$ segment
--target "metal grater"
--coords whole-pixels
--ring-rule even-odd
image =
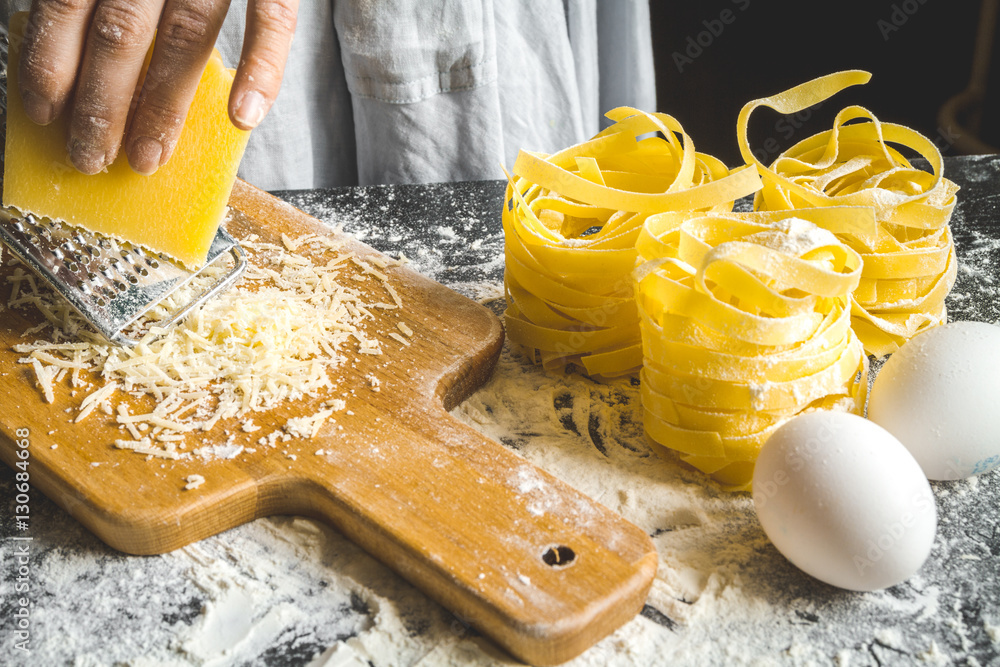
[[[128,346],[136,345],[142,336],[128,330],[143,314],[217,263],[225,262],[227,256],[234,258],[233,266],[169,316],[156,322],[157,327],[166,327],[178,321],[194,308],[234,284],[248,265],[245,254],[234,238],[220,228],[212,244],[204,268],[194,273],[166,256],[77,227],[32,216],[23,216],[14,209],[0,208],[0,239],[19,258],[58,292],[97,330],[111,342]],[[6,75],[8,36],[6,27],[0,24],[0,110],[6,111]]]

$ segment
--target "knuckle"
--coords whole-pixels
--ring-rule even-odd
[[[71,82],[71,77],[67,71],[67,63],[63,51],[62,43],[65,38],[62,28],[68,23],[80,21],[89,11],[89,0],[39,0],[33,7],[23,35],[12,34],[8,37],[13,47],[21,49],[21,61],[19,66],[23,83],[34,92],[50,97],[55,97],[65,93]]]
[[[214,33],[214,24],[211,16],[198,8],[192,7],[183,7],[172,13],[167,25],[161,25],[156,37],[165,45],[173,50],[188,51],[200,51],[211,41]]]
[[[91,4],[89,0],[46,0],[43,2],[38,3],[40,11],[50,11],[59,16],[73,16],[88,12]]]
[[[149,136],[166,143],[178,135],[186,117],[186,112],[173,105],[159,101],[146,98],[139,102],[131,134]]]
[[[74,110],[74,114],[70,126],[70,145],[75,147],[74,152],[88,154],[107,153],[109,148],[116,146],[116,124],[106,109],[100,110],[95,109],[87,110],[78,108]]]
[[[293,32],[296,26],[297,14],[294,4],[285,0],[258,0],[254,5],[254,16],[260,26],[267,30],[271,30],[289,34]]]
[[[72,129],[74,134],[78,136],[96,137],[105,135],[111,131],[115,124],[115,115],[110,106],[97,100],[83,99],[77,101],[73,110]]]
[[[37,56],[33,53],[29,53],[24,57],[20,66],[20,70],[22,85],[37,93],[49,98],[55,98],[65,91],[61,90],[68,87],[62,72],[55,68],[51,58]]]
[[[147,21],[137,3],[121,0],[109,0],[99,4],[94,16],[92,35],[99,45],[113,50],[142,48],[146,48],[146,41]]]
[[[245,62],[255,80],[268,81],[280,81],[283,75],[283,68],[280,63],[282,62],[280,55],[273,49],[264,48],[266,49],[259,49],[253,54],[248,57]]]

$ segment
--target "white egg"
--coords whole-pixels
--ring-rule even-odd
[[[1000,327],[980,322],[958,322],[931,329],[914,337],[890,357],[877,375],[869,397],[868,417],[889,431],[906,446],[920,464],[928,478],[936,480],[954,480],[985,472],[1000,464]]]
[[[905,581],[921,567],[931,551],[937,524],[937,513],[930,486],[914,458],[889,432],[859,416],[842,412],[820,411],[799,415],[778,428],[764,445],[757,460],[753,478],[753,497],[760,523],[776,548],[793,564],[814,577],[837,587],[869,592]]]

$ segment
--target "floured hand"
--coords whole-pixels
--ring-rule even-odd
[[[167,162],[175,147],[201,75],[229,7],[229,0],[36,0],[32,3],[20,67],[21,93],[27,115],[36,123],[47,124],[69,113],[67,148],[72,164],[83,173],[98,173],[114,161],[123,145],[133,170],[148,175]],[[277,95],[296,23],[298,0],[249,0],[246,35],[229,102],[229,118],[241,129],[251,129],[261,122]],[[157,40],[149,58],[146,78],[140,79],[155,34]]]

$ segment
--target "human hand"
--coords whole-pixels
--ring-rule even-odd
[[[19,73],[20,91],[27,116],[36,123],[47,125],[65,113],[69,113],[67,148],[71,162],[79,171],[93,175],[113,162],[123,145],[131,167],[139,173],[150,174],[167,162],[174,149],[201,76],[229,8],[230,0],[33,0],[22,47]],[[238,128],[250,130],[262,121],[277,95],[296,23],[298,0],[248,0],[244,45],[229,99],[229,117]],[[155,31],[156,40],[146,77],[139,88],[139,78]]]

